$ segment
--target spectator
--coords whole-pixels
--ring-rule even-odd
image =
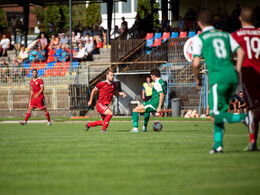
[[[66,62],[68,60],[69,56],[69,54],[64,45],[62,46],[62,50],[59,56],[58,55],[58,60],[56,61],[61,62]]]
[[[19,53],[19,57],[18,55],[19,61],[19,63],[24,63],[24,61],[28,60],[29,54],[28,56],[28,51],[26,51],[24,45],[23,47],[22,45],[21,50]]]
[[[87,40],[93,41],[93,37],[90,37],[90,36],[87,32],[86,36],[82,37],[82,39],[85,43]]]
[[[107,43],[107,32],[102,26],[101,29],[103,37],[103,44],[106,45]]]
[[[18,81],[19,78],[19,81],[22,77],[22,73],[23,69],[22,71],[22,66],[19,62],[19,61],[14,59],[13,61],[13,65],[11,66],[11,70],[10,75],[12,76],[11,80],[14,81]]]
[[[14,35],[14,42],[16,42],[16,29],[18,18],[14,15],[16,14],[12,13],[11,23],[13,35]]]
[[[60,42],[59,37],[55,37],[55,39],[53,43],[53,47],[58,48],[56,47],[60,45]]]
[[[12,82],[11,78],[9,76],[9,67],[7,63],[6,62],[5,58],[3,58],[2,61],[2,63],[0,67],[1,79],[2,80],[6,81],[7,80],[11,82]]]
[[[87,26],[86,26],[84,31],[83,32],[82,36],[85,37],[88,33],[90,37],[91,35],[92,37],[92,32],[90,28]]]
[[[38,61],[41,63],[45,61],[45,56],[46,54],[44,49],[42,49],[42,46],[38,46],[37,58],[37,62]]]
[[[28,61],[24,61],[26,62],[33,63],[37,60],[37,56],[38,52],[32,47],[30,47],[29,50],[28,55],[29,53],[29,57]]]
[[[48,24],[49,30],[49,32],[53,34],[54,33],[55,33],[56,26],[52,18],[51,20]]]
[[[51,44],[49,47],[47,60],[48,64],[49,62],[53,62],[54,60],[54,56],[56,52],[56,51]]]
[[[73,47],[76,47],[77,45],[77,40],[75,34],[75,32],[72,32],[72,43]]]
[[[238,95],[234,93],[232,99],[231,99],[228,111],[229,113],[232,108],[234,111],[234,113],[239,113],[237,112],[238,104],[239,96]]]
[[[247,109],[246,104],[243,93],[241,90],[239,94],[238,105],[238,113],[240,113],[240,109],[242,109],[242,111],[246,114],[247,113]]]
[[[81,33],[79,32],[77,32],[77,35],[75,37],[77,43],[79,43],[79,42],[81,39]]]
[[[79,50],[78,51],[74,53],[74,56],[73,61],[79,61],[77,62],[83,61],[83,59],[85,55],[85,49],[82,44],[79,44]]]
[[[121,35],[121,32],[117,25],[116,25],[114,30],[111,34],[111,39],[113,37],[115,39]]]
[[[45,19],[41,18],[39,23],[38,26],[39,31],[40,29],[40,34],[43,33],[45,33],[46,32],[45,27],[44,20]]]
[[[147,82],[143,83],[142,95],[142,99],[146,102],[150,100],[152,96],[152,91],[154,83],[155,82],[151,82],[151,77],[149,76],[146,77],[146,81]]]
[[[55,41],[55,35],[51,35],[50,42],[51,45],[52,43],[52,47]]]
[[[41,47],[43,50],[47,47],[48,43],[46,38],[45,37],[44,33],[41,33],[41,40],[40,38]]]
[[[58,45],[55,53],[53,56],[54,57],[54,61],[58,61],[57,60],[60,55],[62,51],[61,47],[59,46],[61,45]]]
[[[86,55],[88,60],[92,60],[92,55],[95,50],[95,46],[93,42],[94,41],[87,40],[85,46],[85,52],[86,50],[85,55]]]
[[[122,17],[122,22],[120,28],[120,30],[123,34],[123,32],[127,32],[128,30],[128,24],[125,20],[125,17]]]
[[[102,32],[101,31],[96,24],[93,31],[93,34],[91,34],[95,37],[99,35],[101,35],[102,37]]]
[[[180,32],[181,31],[182,31],[184,27],[184,22],[181,16],[179,16],[178,27]]]
[[[60,43],[63,44],[67,44],[68,42],[68,37],[64,35],[66,34],[62,33],[60,37]]]
[[[167,28],[168,25],[169,27],[169,19],[168,21],[167,16],[164,15],[161,22],[161,28],[163,29]]]
[[[178,29],[178,20],[177,22],[176,17],[174,17],[172,22],[171,25],[172,30],[175,31]]]
[[[7,56],[7,49],[9,49],[10,45],[10,40],[5,36],[7,35],[3,34],[2,39],[0,43],[0,45],[2,52],[2,56]]]
[[[18,44],[17,46],[17,50],[20,50],[21,49],[21,45],[24,29],[24,25],[23,27],[22,21],[19,20],[16,26],[16,30],[15,28],[16,34],[16,43]]]

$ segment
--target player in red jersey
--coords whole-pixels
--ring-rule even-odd
[[[247,120],[249,130],[250,138],[249,144],[246,150],[251,151],[257,151],[257,140],[258,132],[260,117],[260,30],[253,26],[255,18],[255,14],[254,9],[250,7],[247,7],[242,9],[241,13],[239,18],[241,22],[242,28],[232,34],[234,38],[240,45],[246,53],[243,64],[242,69],[242,80],[246,103],[248,107],[248,115]]]
[[[97,111],[101,114],[101,120],[100,120],[93,122],[87,122],[86,125],[86,130],[87,132],[90,127],[101,126],[102,126],[101,132],[106,132],[106,130],[109,124],[109,122],[113,115],[113,112],[109,109],[108,105],[109,105],[112,99],[113,95],[120,96],[124,97],[125,99],[126,95],[124,92],[117,92],[115,83],[113,81],[114,74],[112,70],[108,70],[106,74],[106,80],[98,83],[92,91],[91,94],[90,99],[87,106],[91,106],[95,94],[99,91],[99,98],[97,103],[96,106]]]
[[[46,108],[43,91],[44,91],[44,85],[43,80],[38,77],[38,74],[37,69],[33,69],[32,73],[33,77],[33,78],[30,82],[31,89],[30,92],[29,107],[25,116],[25,120],[22,122],[19,123],[22,125],[26,125],[28,120],[31,115],[32,110],[37,107],[44,112],[46,117],[48,121],[47,125],[52,125],[52,123],[50,121],[50,117],[49,113]]]

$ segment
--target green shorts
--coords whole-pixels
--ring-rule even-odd
[[[210,116],[218,115],[220,113],[227,112],[227,111],[229,107],[229,103],[232,98],[237,86],[237,83],[216,83],[210,87],[209,98]]]
[[[144,102],[143,104],[145,108],[145,112],[156,112],[157,111],[158,103],[157,103],[150,101],[146,101],[148,102]]]

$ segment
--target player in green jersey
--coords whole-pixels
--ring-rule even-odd
[[[166,93],[166,83],[160,77],[160,71],[157,69],[155,69],[151,71],[150,75],[152,80],[154,81],[154,85],[152,91],[152,98],[148,101],[141,104],[133,109],[132,119],[133,121],[133,127],[134,127],[130,132],[134,133],[139,132],[138,127],[139,113],[144,113],[144,122],[143,131],[146,132],[147,130],[147,126],[150,116],[150,112],[160,112],[163,104]]]
[[[230,101],[238,83],[238,79],[237,72],[240,73],[245,53],[239,45],[232,37],[229,33],[217,31],[212,25],[213,21],[213,14],[210,10],[206,9],[200,12],[198,16],[198,24],[203,32],[194,38],[193,45],[193,67],[196,80],[198,85],[201,85],[201,81],[199,75],[200,56],[203,55],[207,65],[210,88],[209,98],[210,114],[212,116],[212,120],[214,124],[214,144],[213,149],[209,152],[210,154],[217,153],[222,153],[223,147],[223,141],[224,123],[243,122],[246,115],[243,113],[239,114],[227,113]],[[231,52],[235,53],[237,54],[236,71],[234,68],[231,57]]]

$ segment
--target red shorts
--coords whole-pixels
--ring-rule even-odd
[[[102,102],[98,102],[96,105],[96,110],[102,115],[104,115],[105,111],[110,108],[105,104],[100,103]]]
[[[251,67],[243,67],[242,70],[242,74],[243,90],[245,95],[245,99],[248,107],[250,109],[260,106],[260,75],[256,70]]]
[[[38,99],[33,98],[30,103],[29,107],[37,108],[38,106],[39,109],[43,109],[46,108],[45,99],[44,98]]]

